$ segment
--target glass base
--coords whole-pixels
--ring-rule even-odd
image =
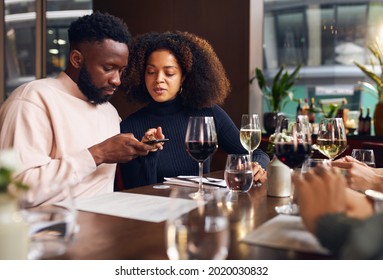
[[[288,204],[286,205],[277,206],[276,205],[275,210],[278,214],[293,215],[299,215],[299,206],[296,204]]]
[[[202,200],[206,201],[211,199],[213,198],[212,194],[207,192],[201,191],[196,191],[198,192],[190,193],[189,196],[190,198],[196,200]]]

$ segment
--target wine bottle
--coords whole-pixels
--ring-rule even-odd
[[[313,98],[311,98],[310,102],[308,117],[309,121],[311,124],[315,122],[315,99]]]
[[[366,135],[370,135],[371,133],[371,122],[370,111],[370,107],[367,107],[367,111],[366,116],[364,119],[364,134]]]
[[[363,111],[363,107],[360,107],[360,112],[358,120],[358,135],[364,135],[364,122]]]
[[[302,115],[308,115],[309,113],[309,109],[308,100],[306,97],[305,100],[304,104],[302,108]]]
[[[298,101],[298,103],[296,111],[296,116],[302,115],[302,100],[301,97]]]

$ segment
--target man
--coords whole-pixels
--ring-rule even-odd
[[[24,169],[18,175],[18,179],[31,186],[29,200],[30,206],[52,203],[65,199],[62,193],[55,193],[55,186],[70,186],[73,197],[88,197],[113,191],[113,186],[116,163],[128,161],[138,156],[146,156],[150,150],[161,147],[141,143],[131,134],[120,134],[119,124],[120,118],[116,110],[108,101],[120,84],[120,76],[128,63],[129,47],[131,36],[126,25],[119,19],[110,15],[96,12],[91,15],[83,16],[71,24],[68,31],[70,50],[67,69],[55,78],[49,78],[33,81],[17,88],[0,108],[0,149],[13,147],[19,153]]]

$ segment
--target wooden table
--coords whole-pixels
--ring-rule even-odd
[[[165,222],[153,223],[130,219],[87,212],[79,211],[78,220],[80,229],[65,254],[55,259],[97,260],[120,259],[151,260],[164,260],[168,259],[165,242]],[[231,245],[227,259],[258,259],[262,260],[281,259],[330,259],[322,255],[302,253],[289,250],[277,249],[247,244],[238,241],[249,232],[276,215],[274,207],[288,202],[288,198],[277,198],[267,196],[265,185],[260,187],[253,188],[247,193],[239,193],[239,203],[234,207],[234,211],[230,214],[231,236]],[[127,191],[133,193],[163,196],[169,196],[171,189],[155,189],[151,186],[144,186]],[[223,172],[215,172],[216,177],[221,177]]]

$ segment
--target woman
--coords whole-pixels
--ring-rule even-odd
[[[230,90],[230,85],[223,67],[211,46],[207,41],[193,34],[184,32],[148,33],[135,38],[131,51],[129,65],[123,80],[128,97],[132,101],[145,103],[146,106],[128,117],[121,124],[121,132],[127,132],[144,135],[149,139],[162,137],[164,133],[170,140],[164,144],[163,149],[152,153],[145,157],[141,157],[121,166],[122,175],[125,189],[164,181],[164,177],[171,177],[179,175],[198,175],[198,166],[195,160],[188,155],[184,145],[185,134],[188,122],[189,116],[213,116],[215,121],[219,147],[227,153],[247,153],[240,143],[239,130],[227,114],[219,105],[223,103]],[[269,161],[268,155],[260,150],[256,150],[253,155],[254,181],[264,182],[267,177],[264,169]],[[210,158],[204,166],[204,173],[209,172]],[[157,128],[145,134],[147,126]]]

